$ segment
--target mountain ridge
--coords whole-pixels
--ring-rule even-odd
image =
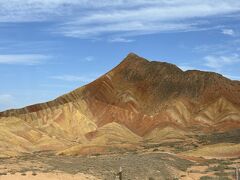
[[[222,78],[225,80],[230,81],[234,83],[240,84],[240,81],[234,80],[229,79],[225,77],[220,74],[213,72],[204,71],[196,70],[190,70],[184,71],[179,68],[175,65],[170,63],[157,61],[149,61],[146,59],[141,57],[134,53],[129,53],[120,64],[105,74],[101,76],[92,82],[74,90],[69,93],[63,95],[58,97],[57,98],[47,102],[39,103],[31,105],[21,108],[7,110],[0,112],[0,116],[3,116],[9,113],[3,113],[6,112],[19,110],[26,109],[30,111],[30,112],[35,111],[42,110],[37,108],[36,109],[33,107],[42,106],[42,104],[44,109],[44,104],[49,104],[49,106],[51,106],[53,102],[57,102],[60,105],[68,102],[67,99],[69,98],[63,98],[66,97],[70,94],[76,94],[75,92],[91,84],[107,75],[112,73],[112,72],[118,68],[121,68],[121,66],[128,66],[132,64],[134,64],[134,65],[140,61],[146,63],[152,63],[153,65],[157,65],[166,66],[172,70],[174,69],[178,71],[178,72],[182,72],[183,74],[192,76],[196,75],[200,75],[204,76],[209,75],[215,77]],[[28,112],[29,111],[25,112],[28,113]],[[11,112],[10,115],[12,115]],[[75,98],[77,97],[76,95]]]
[[[78,147],[80,153],[83,146],[94,147],[96,151],[96,146],[102,147],[109,140],[120,144],[123,142],[130,143],[134,146],[145,142],[149,137],[152,143],[159,143],[169,141],[177,141],[182,140],[187,142],[193,139],[188,137],[201,133],[226,132],[240,128],[240,83],[226,78],[216,73],[206,72],[194,70],[190,71],[183,71],[175,65],[164,62],[149,61],[132,53],[130,53],[121,63],[111,70],[94,81],[69,93],[59,97],[49,102],[30,106],[20,109],[4,111],[0,113],[0,123],[2,122],[2,130],[0,127],[0,133],[7,134],[0,141],[8,147],[15,146],[6,138],[13,133],[19,137],[23,131],[13,130],[13,127],[9,128],[8,120],[13,120],[12,124],[16,123],[18,127],[27,130],[21,137],[25,138],[25,142],[26,152],[29,148],[29,142],[41,143],[45,145],[34,146],[34,150],[42,150],[42,148],[50,150],[59,150],[59,146],[71,150],[71,147]],[[19,153],[23,150],[19,148]],[[131,142],[127,141],[131,138]],[[76,148],[73,148],[75,153]]]

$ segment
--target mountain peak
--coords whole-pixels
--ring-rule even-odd
[[[136,54],[132,52],[131,52],[126,56],[129,57],[141,57]]]
[[[124,61],[131,62],[138,62],[140,61],[144,62],[142,61],[149,62],[148,60],[136,54],[131,52],[132,53],[130,53],[124,58],[122,62],[126,62]]]
[[[144,64],[145,65],[150,62],[146,59],[137,55],[137,54],[131,52],[131,53],[128,54],[117,66],[110,71],[111,72],[120,71],[118,70],[123,69],[131,67],[136,67],[136,65]]]

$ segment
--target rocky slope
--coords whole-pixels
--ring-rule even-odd
[[[120,144],[130,144],[137,147],[141,143],[159,143],[170,140],[173,141],[184,141],[194,134],[218,132],[226,132],[240,128],[240,81],[232,81],[219,74],[194,70],[188,71],[183,71],[176,66],[169,63],[150,61],[131,53],[116,67],[112,70],[91,83],[62,96],[50,102],[29,106],[22,109],[10,110],[0,113],[0,143],[3,156],[17,154],[23,152],[28,152],[44,150],[53,150],[57,151],[77,147],[91,146],[98,147],[118,146]]]

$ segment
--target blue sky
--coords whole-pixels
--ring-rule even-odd
[[[36,103],[51,100],[91,81],[108,71],[118,64],[129,52],[133,52],[148,59],[173,63],[177,65],[184,70],[193,69],[218,72],[231,79],[240,80],[240,0],[234,0],[121,0],[21,0],[0,0],[0,71],[1,75],[0,82],[0,111],[11,108],[17,108]]]

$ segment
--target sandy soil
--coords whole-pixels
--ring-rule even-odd
[[[220,159],[189,158],[192,160],[187,160],[172,153],[156,152],[147,151],[140,153],[135,152],[109,155],[79,156],[57,156],[51,152],[39,152],[32,154],[27,154],[23,156],[10,158],[0,158],[0,180],[42,180],[46,179],[55,180],[83,180],[87,179],[89,180],[106,179],[108,180],[115,179],[120,166],[123,170],[123,179],[140,180],[147,180],[151,179],[158,180],[169,180],[173,179],[186,180],[197,180],[201,177],[209,178],[210,177],[217,179],[221,177],[227,179],[234,179],[235,166],[240,166],[239,162],[239,158],[222,160]]]
[[[183,172],[193,164],[190,161],[179,158],[177,156],[164,153],[148,153],[138,154],[134,152],[130,153],[110,155],[84,156],[57,156],[50,153],[44,153],[27,154],[21,157],[0,159],[0,178],[10,178],[14,179],[28,177],[22,174],[31,174],[28,176],[32,177],[31,173],[33,172],[37,173],[36,177],[50,175],[54,177],[52,179],[60,177],[60,179],[74,179],[75,175],[79,179],[84,179],[83,174],[93,176],[89,178],[96,177],[102,179],[115,179],[116,175],[119,171],[120,166],[123,170],[123,179],[140,180],[147,180],[151,177],[157,180],[166,180],[168,177],[173,178],[178,176],[179,172]],[[57,176],[55,172],[61,172],[67,177]],[[79,176],[79,173],[83,173],[82,176]],[[44,177],[41,179],[50,179]]]
[[[52,180],[99,180],[99,179],[91,175],[88,175],[80,173],[74,175],[65,173],[41,173],[33,175],[31,172],[26,172],[28,173],[20,174],[22,173],[13,174],[9,174],[2,176],[0,176],[0,180],[45,180],[43,179]]]

